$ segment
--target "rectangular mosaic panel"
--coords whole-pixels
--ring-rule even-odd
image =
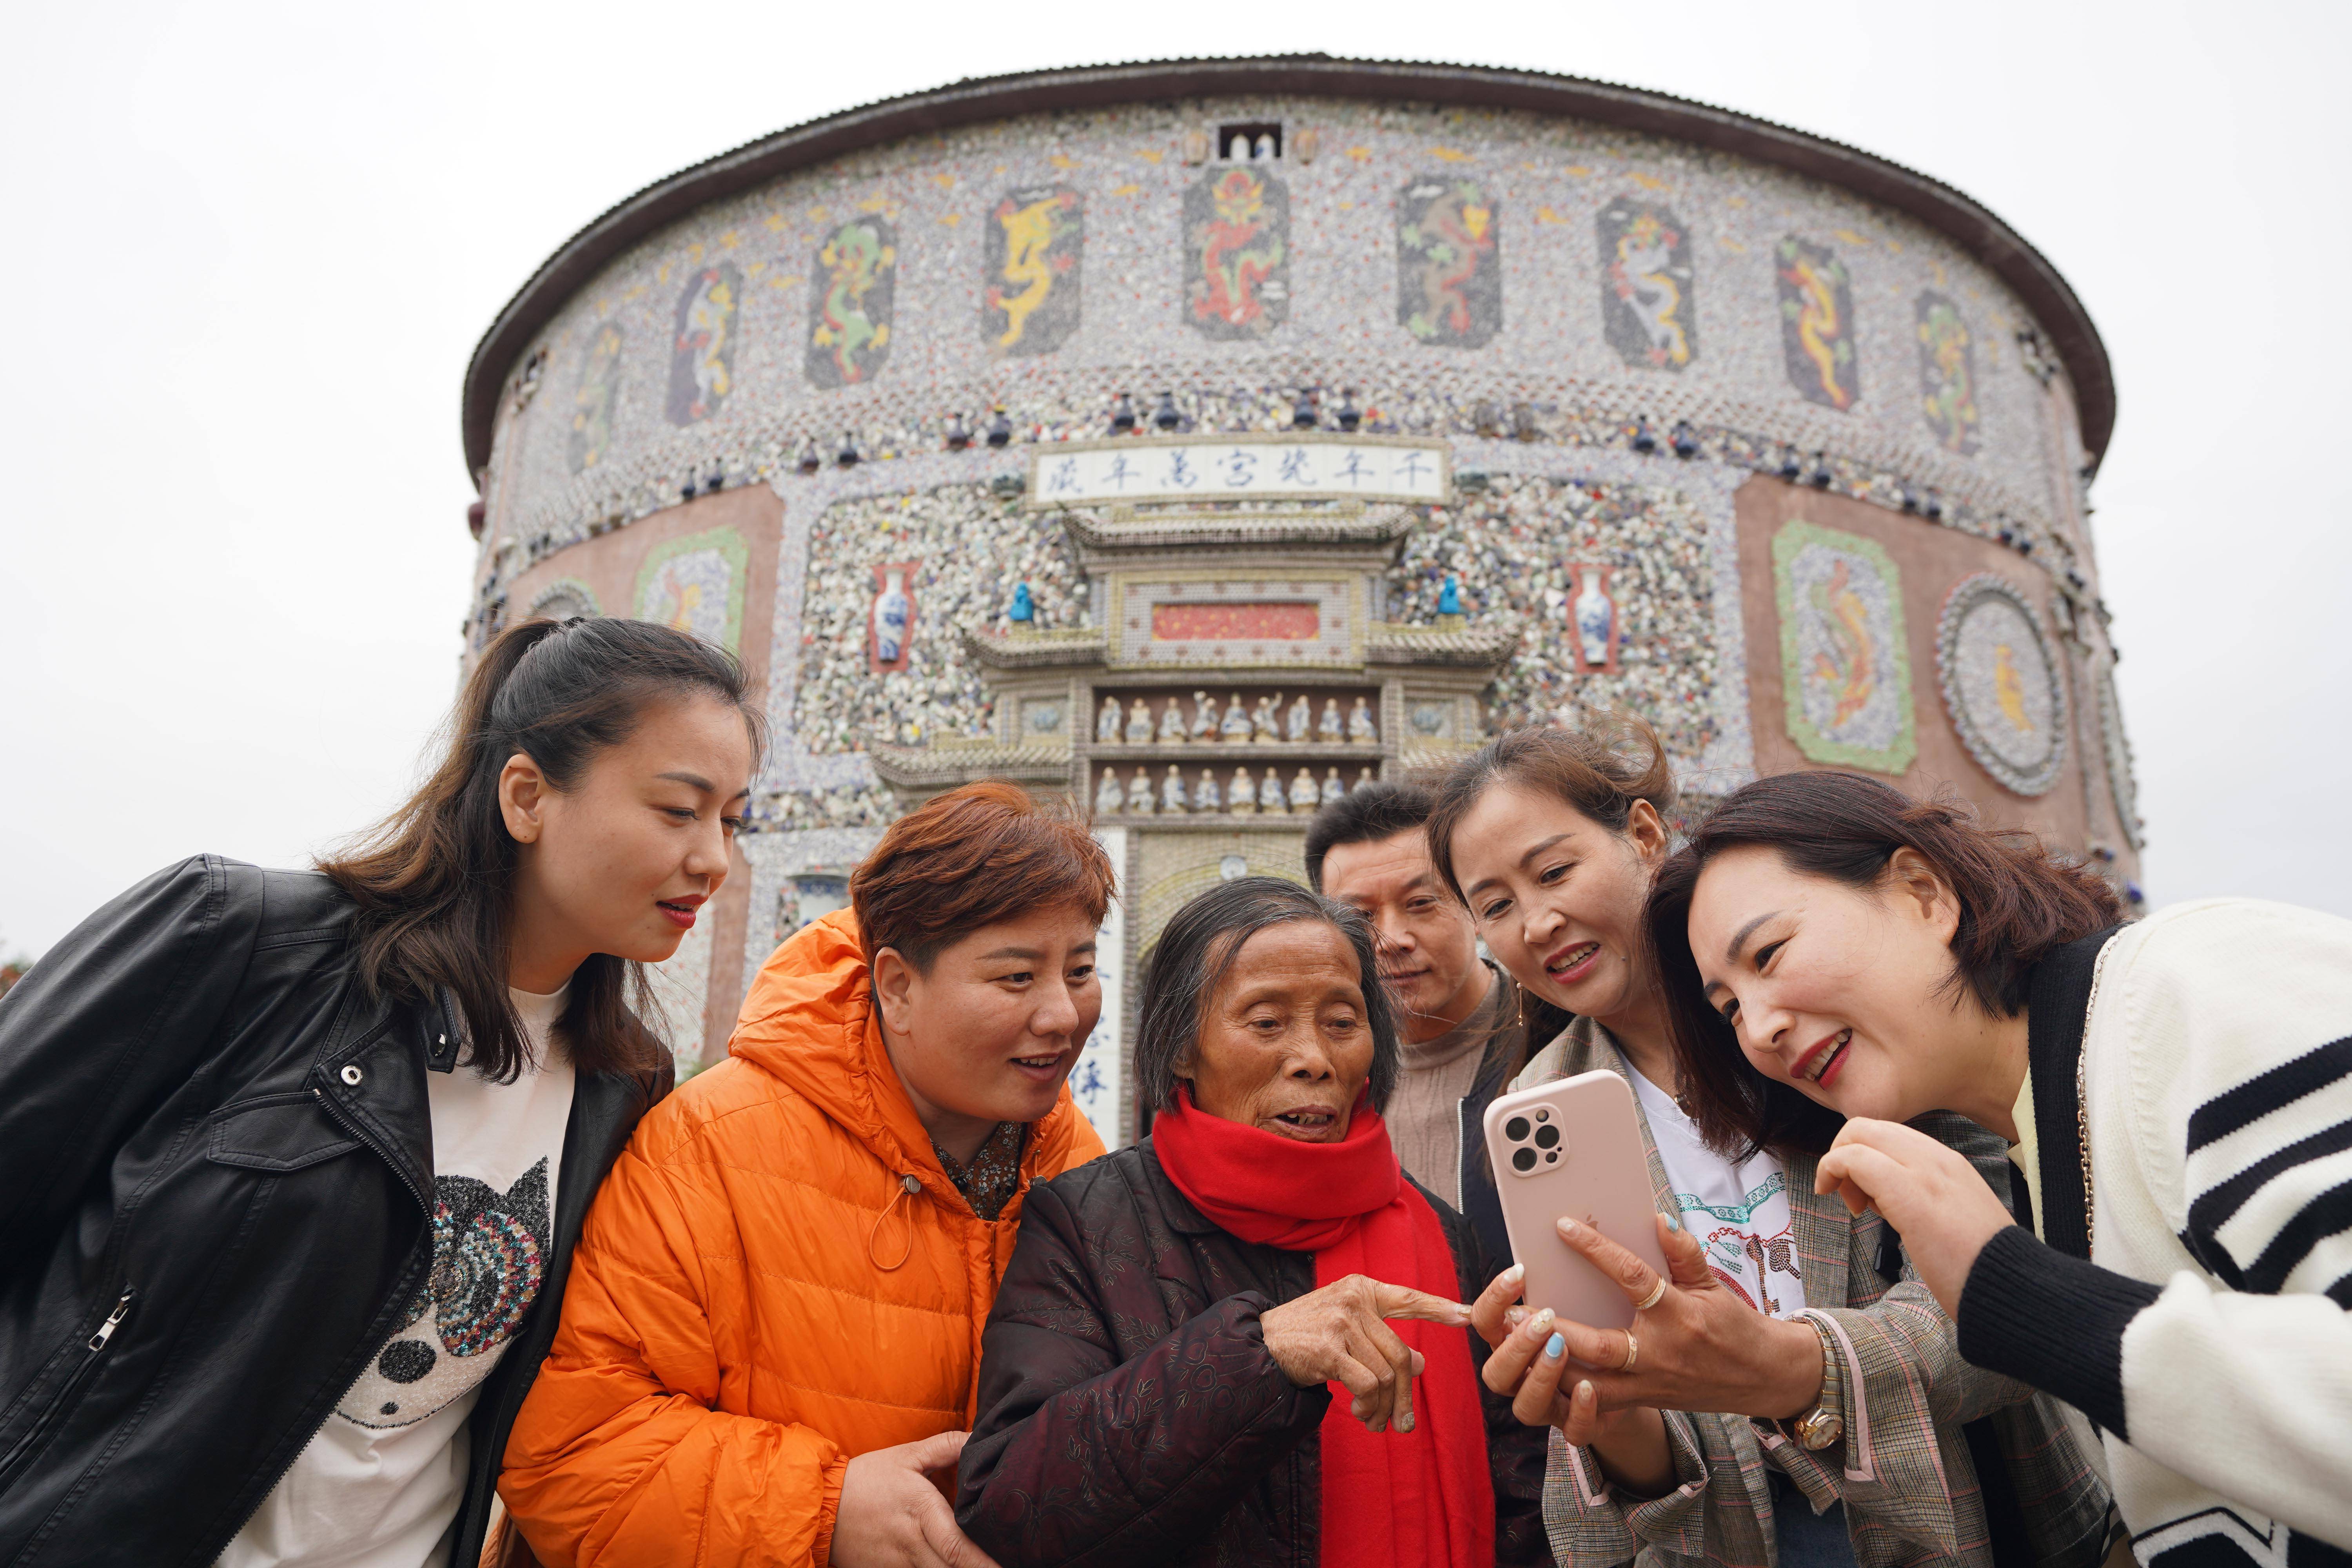
[[[1794,520],[1783,525],[1773,542],[1775,586],[1780,625],[1787,731],[1806,757],[1814,761],[1891,774],[1906,773],[1916,755],[1915,718],[1900,574],[1889,554],[1873,540]]]
[[[1312,603],[1159,603],[1151,605],[1151,628],[1154,640],[1312,640],[1320,634],[1319,608]]]

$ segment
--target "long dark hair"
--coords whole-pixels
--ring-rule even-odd
[[[415,1000],[446,987],[463,1014],[468,1038],[467,1063],[487,1077],[509,1082],[533,1064],[530,1042],[508,994],[509,901],[519,852],[499,809],[499,778],[508,759],[519,752],[530,757],[556,790],[573,788],[596,753],[628,738],[648,705],[701,695],[727,703],[741,712],[757,755],[764,741],[764,718],[750,704],[744,675],[727,652],[672,628],[634,619],[538,619],[520,622],[499,636],[480,656],[446,726],[442,761],[411,798],[343,852],[318,864],[359,906],[352,944],[360,979],[371,993]],[[574,973],[559,1027],[574,1065],[582,1072],[645,1070],[658,1062],[661,1047],[641,1020],[656,1016],[644,964],[595,953]]]
[[[1731,1025],[1708,1003],[1688,939],[1689,907],[1699,875],[1716,856],[1738,846],[1768,846],[1792,870],[1865,890],[1879,888],[1895,851],[1909,847],[1930,863],[1953,890],[1960,910],[1951,946],[1953,970],[1941,990],[1953,1006],[1972,1003],[1997,1017],[2013,1017],[2024,1007],[2033,967],[2053,949],[2116,923],[2122,916],[2116,892],[2095,871],[2053,855],[2028,832],[1988,828],[1955,796],[1918,802],[1883,782],[1836,772],[1798,772],[1760,778],[1733,793],[1666,861],[1654,880],[1643,917],[1686,1104],[1702,1134],[1719,1152],[1735,1157],[1758,1149],[1820,1154],[1830,1146],[1844,1119],[1796,1089],[1759,1073],[1741,1054]]]
[[[1307,921],[1333,926],[1348,941],[1357,958],[1373,1050],[1369,1085],[1373,1109],[1384,1109],[1399,1075],[1401,1055],[1393,1005],[1379,975],[1373,930],[1360,912],[1285,879],[1259,875],[1218,884],[1181,907],[1163,928],[1143,981],[1135,1059],[1138,1109],[1146,1115],[1173,1108],[1183,1063],[1196,1046],[1205,1008],[1234,964],[1249,936],[1276,926]]]

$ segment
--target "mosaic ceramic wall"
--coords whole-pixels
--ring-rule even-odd
[[[1433,626],[1450,574],[1466,615],[1524,631],[1487,698],[1489,723],[1618,707],[1656,724],[1687,784],[1712,795],[1753,776],[1752,724],[1783,728],[1810,760],[1900,773],[1921,726],[1959,739],[2001,800],[2070,802],[2089,852],[2132,854],[2139,832],[2084,507],[2084,452],[2040,323],[1954,240],[1834,187],[1728,155],[1593,124],[1525,114],[1273,98],[1181,102],[1017,119],[862,151],[705,207],[622,256],[575,294],[513,366],[483,491],[489,510],[469,633],[477,642],[614,531],[698,495],[765,483],[785,506],[773,604],[742,603],[743,563],[686,537],[646,563],[635,607],[736,642],[744,617],[772,617],[766,687],[777,744],[754,806],[747,969],[763,956],[801,881],[830,888],[898,808],[874,775],[866,747],[985,732],[993,718],[961,633],[1005,625],[1024,581],[1037,627],[1087,626],[1099,608],[1062,524],[1020,504],[1030,445],[1114,434],[1340,429],[1440,437],[1452,447],[1453,495],[1418,511],[1375,618]],[[1733,496],[1759,475],[1878,507],[1906,528],[1949,531],[1994,553],[2021,608],[1985,596],[1942,658],[1931,640],[1959,569],[1916,581],[1825,529],[1799,538],[1779,580],[1743,581]],[[1786,712],[1751,713],[1747,620],[1778,616]],[[1229,159],[1216,127],[1244,122],[1272,156]]]

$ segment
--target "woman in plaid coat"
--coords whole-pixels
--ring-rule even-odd
[[[2050,1405],[2024,1385],[1962,1362],[1954,1328],[1878,1218],[1814,1194],[1811,1160],[1752,1150],[1730,1157],[1706,1143],[1687,1113],[1642,928],[1642,904],[1667,849],[1672,774],[1653,734],[1636,725],[1627,737],[1598,737],[1546,727],[1508,734],[1455,769],[1428,826],[1433,859],[1468,908],[1488,949],[1525,988],[1577,1017],[1523,1072],[1515,1089],[1597,1068],[1616,1072],[1633,1087],[1671,1279],[1570,1218],[1561,1237],[1619,1281],[1638,1310],[1632,1331],[1592,1329],[1519,1306],[1514,1270],[1480,1300],[1478,1326],[1496,1346],[1485,1372],[1489,1386],[1516,1391],[1520,1419],[1555,1426],[1545,1510],[1556,1560],[1566,1564],[1850,1565],[2093,1563],[2103,1547],[2108,1495]],[[1944,1116],[1920,1125],[1974,1161],[1999,1192],[2009,1191],[2004,1145],[1972,1122]]]

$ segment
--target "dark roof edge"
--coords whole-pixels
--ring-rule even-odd
[[[560,306],[628,247],[695,210],[803,167],[890,141],[1030,113],[1100,108],[1133,101],[1256,92],[1467,105],[1585,119],[1748,157],[1831,184],[1918,220],[1959,244],[2006,282],[2047,331],[2073,384],[2084,444],[2095,462],[2106,447],[2115,421],[2116,391],[2106,350],[2085,308],[2056,268],[2003,221],[1963,192],[1874,154],[1759,119],[1653,91],[1538,72],[1438,64],[1359,61],[1309,55],[1226,59],[1189,59],[1048,70],[963,81],[867,105],[766,136],[656,182],[610,208],[566,241],[506,304],[475,349],[465,379],[461,424],[468,472],[478,473],[488,460],[498,401],[508,369]]]

